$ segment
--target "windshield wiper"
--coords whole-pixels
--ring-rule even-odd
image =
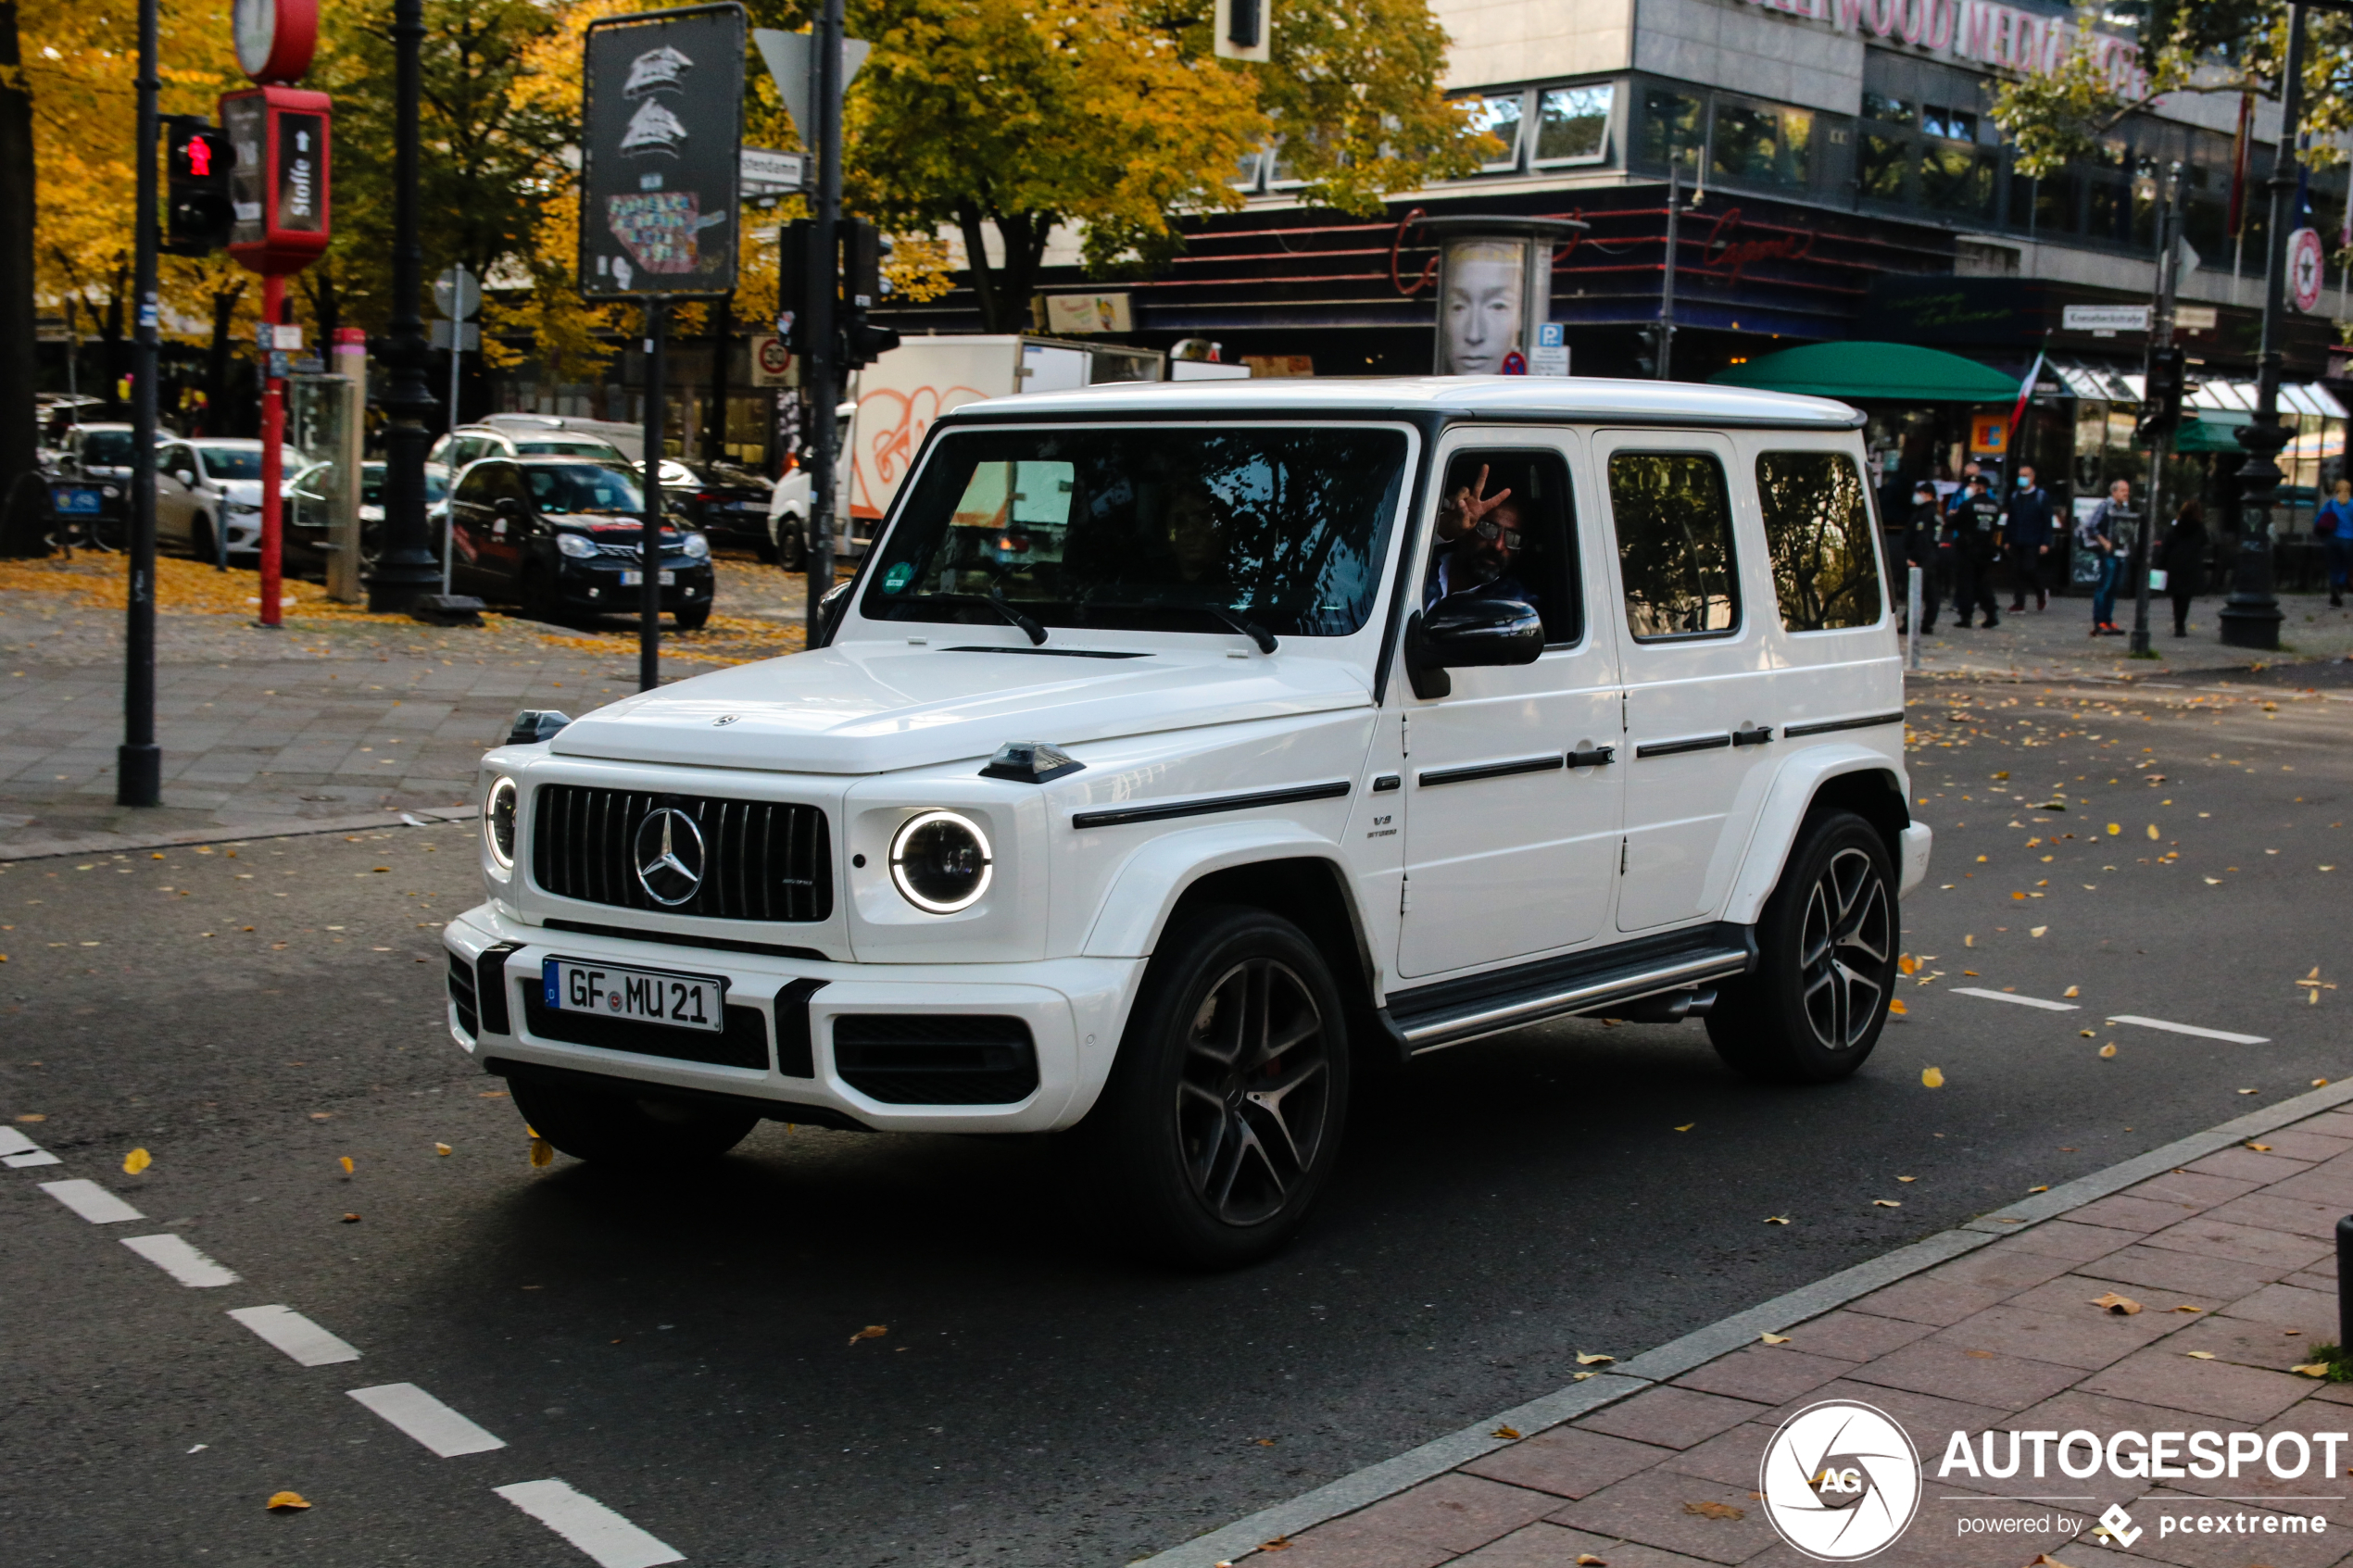
[[[1156,603],[1084,600],[1085,608],[1150,612],[1167,610],[1189,611],[1210,617],[1252,641],[1263,654],[1272,655],[1279,646],[1277,638],[1264,626],[1214,605],[1184,602]]]
[[[978,605],[997,611],[1011,624],[1024,633],[1034,646],[1043,645],[1048,637],[1044,626],[995,594],[986,595],[953,593],[932,593],[921,596],[926,600]]]

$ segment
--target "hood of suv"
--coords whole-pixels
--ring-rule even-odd
[[[692,765],[845,774],[883,772],[988,755],[1008,740],[1041,740],[1068,745],[1173,729],[1323,712],[1370,704],[1370,692],[1358,671],[1330,659],[1227,658],[1221,645],[1205,643],[1202,650],[1164,650],[1132,659],[1103,659],[865,644],[828,648],[711,673],[615,703],[569,725],[551,743],[558,755]]]

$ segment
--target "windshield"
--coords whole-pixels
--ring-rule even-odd
[[[872,619],[999,623],[1005,618],[972,597],[997,597],[1047,626],[1225,632],[1235,619],[1282,635],[1340,636],[1358,631],[1371,611],[1389,520],[1396,507],[1407,445],[1403,433],[1371,427],[1161,427],[957,433],[945,436],[925,466],[862,595],[862,612]]]
[[[80,448],[80,459],[90,466],[128,467],[132,460],[133,433],[127,431],[99,431],[85,433]]]
[[[619,458],[622,455],[617,448],[601,439],[573,436],[561,438],[517,440],[513,447],[518,455],[570,456],[603,458]]]
[[[597,464],[529,464],[521,469],[536,508],[543,513],[576,514],[596,513],[642,515],[644,503],[636,480],[623,470]]]
[[[367,462],[362,466],[361,502],[366,505],[383,505],[386,466],[384,462]],[[424,473],[424,487],[428,504],[441,499],[447,494],[448,484],[447,473],[428,467]]]
[[[200,445],[196,449],[200,455],[206,474],[213,480],[256,481],[261,478],[263,453],[258,447],[249,449]],[[304,460],[293,449],[282,449],[282,472],[291,474]]]

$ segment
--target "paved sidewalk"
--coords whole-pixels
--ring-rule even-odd
[[[2219,614],[2226,596],[2217,592],[2196,600],[2186,638],[2172,637],[2170,598],[2152,601],[2150,628],[2154,659],[2131,659],[2128,636],[2092,638],[2090,599],[2053,596],[2045,609],[2011,613],[2003,596],[1999,624],[1993,630],[1957,628],[1948,604],[1939,615],[1935,633],[1921,639],[1921,673],[1933,678],[2101,679],[2167,681],[2258,665],[2343,659],[2353,656],[2353,609],[2331,609],[2325,595],[2283,595],[2282,650],[2267,652],[2227,647],[2219,641]],[[2128,601],[2118,607],[2119,623],[2131,631],[2133,608]],[[1892,586],[1900,616],[1906,590],[1900,575]]]
[[[2082,1568],[2108,1548],[2092,1535],[2103,1510],[2120,1503],[2141,1529],[2133,1551],[2183,1568],[2321,1568],[2353,1558],[2353,1512],[2344,1474],[2278,1482],[2259,1465],[2232,1480],[2020,1479],[1938,1475],[1949,1434],[2019,1431],[2315,1433],[2353,1431],[2353,1386],[2319,1382],[2291,1371],[2337,1336],[2333,1227],[2353,1205],[2353,1109],[2332,1109],[2075,1208],[1792,1326],[1654,1386],[1605,1371],[1582,1386],[1601,1408],[1500,1447],[1384,1500],[1240,1555],[1254,1568],[1802,1568],[1807,1561],[1773,1533],[1756,1491],[1763,1449],[1780,1422],[1816,1400],[1857,1400],[1894,1416],[1922,1451],[1922,1502],[1907,1532],[1871,1562],[1901,1568],[2021,1568],[2046,1551]],[[2324,1534],[2159,1536],[2159,1518],[2202,1500],[2221,1500],[2259,1532],[2267,1516],[2324,1517]],[[2007,1517],[2058,1525],[2041,1532],[1985,1533],[1982,1522]],[[2016,1494],[2088,1492],[2062,1502],[1996,1500]],[[2096,1304],[2113,1292],[2140,1307],[2125,1315]]]

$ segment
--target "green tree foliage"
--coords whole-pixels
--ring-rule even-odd
[[[1211,0],[855,0],[849,30],[875,45],[847,105],[850,203],[889,227],[923,232],[948,224],[961,232],[985,325],[1000,332],[1020,327],[1049,239],[1063,225],[1082,226],[1085,261],[1096,274],[1163,262],[1180,247],[1179,217],[1241,205],[1231,180],[1244,157],[1279,139],[1303,200],[1359,213],[1376,209],[1383,193],[1471,169],[1491,146],[1437,91],[1445,39],[1421,0],[1288,0],[1276,19],[1271,66],[1217,60],[1211,48]]]

